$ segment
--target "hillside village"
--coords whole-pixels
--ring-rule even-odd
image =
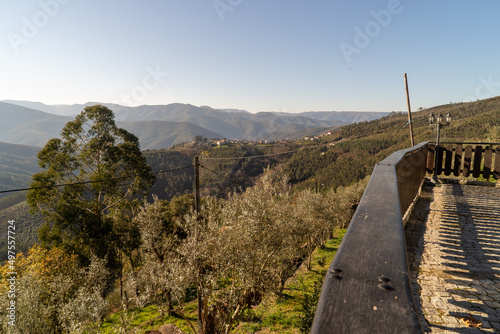
[[[316,136],[307,136],[300,138],[295,139],[269,140],[270,139],[262,140],[253,140],[239,139],[229,140],[225,138],[221,139],[218,138],[210,140],[206,138],[201,136],[197,136],[194,140],[186,143],[177,144],[176,147],[211,147],[224,146],[234,144],[250,145],[267,144],[286,144],[295,143],[303,141],[319,141],[323,137],[332,136],[333,131],[328,131]]]

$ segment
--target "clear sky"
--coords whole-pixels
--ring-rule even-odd
[[[39,101],[48,104],[67,104],[92,102],[114,102],[126,105],[185,103],[222,108],[236,108],[251,111],[391,111],[407,110],[403,74],[408,72],[412,109],[500,95],[500,0],[364,0],[360,1],[334,0],[61,0],[0,0],[0,100],[9,99]]]

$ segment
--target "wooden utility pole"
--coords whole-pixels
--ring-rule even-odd
[[[414,146],[414,141],[412,125],[411,109],[410,105],[410,101],[408,85],[407,74],[405,73],[404,75],[406,92],[408,109],[408,123],[410,132],[411,146]]]
[[[199,157],[195,155],[194,160],[195,182],[195,211],[198,216],[200,209],[200,185],[199,168],[200,164],[199,163]]]
[[[199,333],[204,334],[203,313],[203,277],[201,265],[199,259],[197,259],[196,264],[198,274],[197,275],[197,303],[198,327]],[[199,161],[199,157],[195,155],[194,159],[195,185],[194,184],[195,200],[195,208],[197,223],[197,229],[200,229],[199,223],[200,201],[200,192]],[[201,242],[198,239],[197,242]],[[199,238],[199,235],[196,237]]]

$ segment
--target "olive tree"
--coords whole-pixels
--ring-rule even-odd
[[[256,186],[248,189],[243,194],[233,194],[226,200],[208,199],[201,210],[201,217],[191,216],[186,220],[185,229],[189,235],[179,250],[189,267],[196,269],[185,272],[191,275],[191,280],[198,282],[199,306],[203,333],[214,333],[229,332],[239,312],[258,303],[266,292],[282,292],[286,280],[293,272],[303,254],[302,245],[304,241],[302,221],[295,213],[292,193],[287,179],[267,172]]]
[[[147,303],[153,303],[166,306],[167,312],[171,313],[175,302],[183,299],[189,281],[184,262],[178,251],[179,246],[186,236],[181,226],[183,213],[188,213],[192,208],[192,196],[183,196],[170,202],[156,198],[152,204],[146,204],[133,219],[140,232],[141,238],[140,252],[141,256],[141,264],[137,273],[133,273],[132,282],[135,286],[137,304],[141,306]]]

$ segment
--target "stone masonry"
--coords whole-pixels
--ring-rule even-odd
[[[435,186],[427,184],[405,229],[413,295],[424,331],[428,333],[500,333],[500,188],[452,184],[439,184]]]

